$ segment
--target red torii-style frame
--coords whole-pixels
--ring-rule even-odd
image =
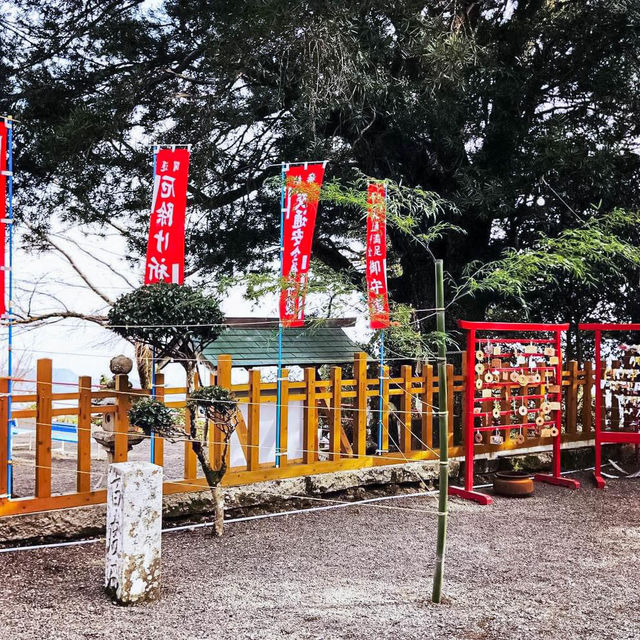
[[[604,488],[606,483],[601,473],[602,444],[607,443],[621,443],[640,444],[640,432],[607,431],[602,429],[602,374],[601,351],[602,332],[629,331],[640,331],[640,323],[629,323],[625,324],[615,323],[582,323],[578,325],[580,331],[595,331],[595,382],[596,386],[595,403],[595,460],[594,477],[597,488]]]
[[[466,427],[465,432],[465,478],[464,487],[449,487],[449,494],[484,504],[492,504],[491,496],[473,490],[474,450],[474,432],[475,370],[476,332],[483,331],[500,333],[521,332],[550,332],[554,334],[554,339],[516,339],[512,338],[496,339],[495,342],[524,342],[544,344],[553,344],[559,360],[555,368],[557,384],[561,387],[562,381],[561,333],[569,328],[569,324],[511,323],[489,322],[476,322],[460,320],[457,325],[468,332],[466,344],[467,358],[465,408]],[[553,439],[553,461],[551,474],[535,474],[535,480],[573,489],[581,487],[578,481],[561,476],[561,411],[557,411],[554,420],[558,433]]]

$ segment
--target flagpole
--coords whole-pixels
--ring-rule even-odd
[[[277,469],[280,465],[281,426],[281,415],[282,409],[281,402],[282,398],[281,396],[283,348],[283,332],[282,319],[280,318],[278,329],[278,354],[277,377],[276,429],[275,436],[275,465]],[[282,281],[283,276],[284,260],[283,262],[284,242],[285,175],[286,171],[285,164],[281,163],[281,190],[280,223],[280,276]]]
[[[380,333],[379,356],[380,365],[379,374],[379,409],[378,432],[378,443],[377,452],[379,456],[389,450],[383,450],[383,414],[384,404],[383,400],[384,384],[385,343],[385,330],[381,326]],[[386,184],[384,184],[384,201],[385,205],[384,209],[385,215],[384,222],[385,242],[386,244],[386,203],[387,193]],[[386,258],[384,264],[385,291],[387,288],[387,281]],[[386,256],[386,248],[385,253]]]
[[[152,352],[151,363],[152,367],[151,372],[151,396],[154,400],[156,397],[156,374],[155,351],[155,347],[152,347]],[[155,435],[153,429],[150,433],[150,462],[155,465]]]
[[[378,432],[378,443],[377,452],[380,456],[383,452],[383,400],[384,376],[385,342],[384,344],[385,333],[383,329],[380,332],[380,340],[379,357],[380,361],[379,378],[379,409]]]
[[[9,234],[9,280],[8,303],[7,309],[8,313],[8,353],[7,364],[8,384],[7,389],[8,393],[7,458],[7,494],[10,499],[12,495],[13,476],[12,469],[12,420],[13,360],[12,352],[13,342],[13,217],[13,154],[12,150],[13,142],[13,122],[11,116],[4,118],[7,129],[7,145],[8,201],[7,222]]]
[[[151,397],[155,399],[156,395],[156,370],[155,351],[155,347],[152,347],[152,354],[151,363],[152,367],[151,376]],[[155,179],[156,171],[157,153],[158,147],[154,143],[152,154],[153,154],[152,185],[152,209],[151,216],[153,216],[153,211],[154,205],[153,198],[153,194],[155,190]],[[155,439],[154,432],[150,431],[150,459],[151,463],[155,464]]]

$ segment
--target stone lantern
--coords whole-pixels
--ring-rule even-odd
[[[95,440],[99,444],[107,451],[109,464],[113,463],[113,457],[115,445],[115,417],[114,413],[103,413],[103,428],[95,431],[92,435]],[[107,383],[107,388],[115,388],[115,376],[130,373],[133,367],[133,360],[121,354],[112,358],[110,362],[110,370],[114,377],[114,381]],[[130,451],[135,445],[139,444],[145,440],[145,435],[136,431],[129,431],[128,436],[128,450]],[[108,398],[104,400],[104,404],[109,405],[115,405],[115,398]]]

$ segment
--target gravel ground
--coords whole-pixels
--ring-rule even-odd
[[[380,503],[391,508],[364,506],[229,524],[223,540],[212,539],[206,529],[166,534],[163,540],[163,598],[155,603],[123,609],[110,603],[102,593],[103,544],[0,554],[0,637],[26,639],[116,638],[120,640],[168,639],[264,638],[438,638],[474,640],[511,639],[614,640],[640,638],[640,499],[640,480],[611,480],[606,491],[596,491],[583,473],[584,489],[575,491],[537,484],[535,497],[523,500],[498,499],[489,508],[453,499],[446,570],[446,603],[438,606],[429,603],[436,530],[436,503],[434,498],[406,498]]]

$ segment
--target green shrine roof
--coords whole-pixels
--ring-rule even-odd
[[[363,350],[347,336],[342,327],[355,326],[355,319],[325,321],[322,325],[311,322],[300,328],[287,328],[283,330],[283,365],[316,365],[352,362],[355,353]],[[260,366],[275,366],[278,362],[278,336],[277,319],[227,318],[226,322],[228,326],[218,339],[204,350],[204,356],[214,367],[219,355],[231,354],[233,366],[249,367]]]

